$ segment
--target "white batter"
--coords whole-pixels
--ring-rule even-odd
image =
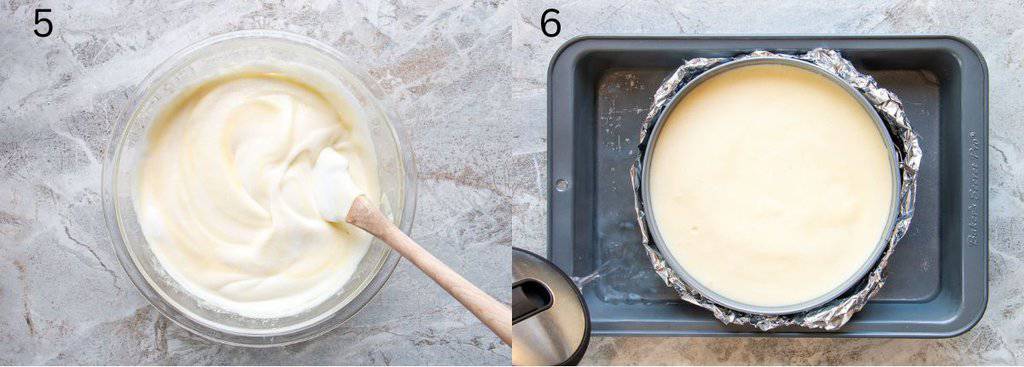
[[[292,315],[316,306],[338,291],[349,280],[372,240],[370,234],[344,223],[332,223],[320,215],[317,207],[339,212],[334,203],[320,203],[316,201],[350,199],[363,192],[375,200],[380,196],[373,149],[368,130],[356,107],[340,91],[317,89],[299,79],[279,74],[247,73],[212,80],[183,95],[175,104],[168,106],[152,128],[140,167],[135,206],[144,235],[163,268],[185,289],[205,301],[224,310],[248,317],[268,318]],[[323,182],[324,177],[336,177],[341,173],[351,179],[335,187]],[[322,156],[326,157],[318,167],[316,162]]]
[[[751,65],[727,71],[703,82],[681,101],[670,114],[653,150],[649,178],[652,209],[663,238],[677,262],[702,285],[729,299],[759,307],[790,306],[815,299],[840,286],[862,266],[874,250],[887,224],[892,196],[892,173],[887,149],[873,121],[863,107],[842,88],[823,76],[789,65]]]

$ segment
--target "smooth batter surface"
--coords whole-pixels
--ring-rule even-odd
[[[334,197],[317,185],[318,171],[346,170],[353,183],[373,200],[379,197],[374,153],[368,130],[354,107],[338,94],[316,89],[296,79],[276,74],[236,74],[207,82],[168,106],[150,131],[147,149],[140,166],[135,206],[144,235],[164,269],[188,291],[220,309],[250,317],[268,318],[292,315],[318,305],[339,290],[351,276],[373,240],[370,235],[345,223],[331,223],[320,216],[316,200]],[[327,153],[331,165],[314,169],[320,154]]]
[[[706,80],[685,97],[670,113],[653,149],[649,178],[652,210],[662,236],[676,261],[702,285],[731,300],[766,307],[795,305],[827,294],[856,273],[875,249],[887,223],[892,195],[892,173],[887,149],[873,121],[861,105],[844,90],[823,76],[789,65],[753,65],[733,69]]]

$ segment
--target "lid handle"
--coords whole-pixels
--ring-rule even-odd
[[[553,298],[551,292],[545,285],[538,281],[531,279],[526,279],[513,285],[512,296],[513,324],[529,318],[551,307]]]

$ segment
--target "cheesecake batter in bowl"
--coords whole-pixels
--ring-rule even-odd
[[[294,315],[321,303],[348,281],[372,241],[371,235],[346,223],[333,223],[320,218],[317,208],[315,166],[321,151],[338,155],[348,162],[347,171],[371,199],[380,200],[374,151],[365,125],[340,98],[332,102],[328,92],[321,92],[297,79],[277,74],[234,74],[206,82],[169,107],[150,129],[148,147],[141,162],[135,207],[145,237],[164,269],[190,292],[226,311],[249,317],[270,318]]]
[[[759,314],[787,314],[810,309],[837,297],[864,276],[884,249],[886,235],[891,232],[896,212],[898,185],[895,150],[882,122],[866,100],[846,84],[802,61],[752,58],[730,62],[711,69],[684,86],[655,127],[645,155],[642,184],[647,218],[654,240],[672,268],[691,285],[716,302],[736,310]]]
[[[398,261],[398,255],[360,229],[323,218],[317,209],[325,206],[323,189],[333,187],[317,181],[325,170],[346,170],[356,189],[376,202],[406,232],[412,221],[414,185],[411,154],[403,148],[401,136],[363,76],[345,58],[327,46],[301,36],[281,32],[245,31],[216,37],[191,46],[164,63],[145,80],[123,120],[118,125],[104,165],[104,206],[119,259],[142,294],[170,319],[203,336],[231,344],[265,346],[286,344],[308,339],[332,329],[361,309],[384,283]],[[318,158],[329,156],[330,168],[318,167]]]

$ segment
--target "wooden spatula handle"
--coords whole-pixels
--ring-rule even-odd
[[[512,313],[510,308],[492,297],[475,286],[424,249],[399,229],[362,195],[354,201],[346,219],[347,222],[364,229],[382,240],[419,268],[462,304],[496,334],[507,344],[511,345],[512,335]]]

